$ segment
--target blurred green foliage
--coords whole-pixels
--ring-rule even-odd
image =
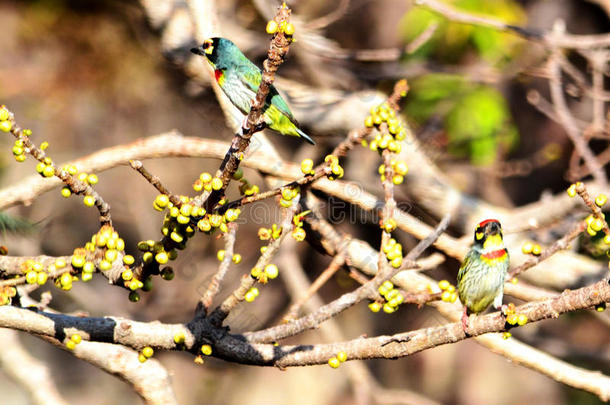
[[[512,122],[508,105],[501,93],[489,86],[470,82],[464,76],[434,73],[411,80],[411,90],[406,111],[411,118],[420,123],[424,122],[433,116],[441,117],[444,121],[449,143],[449,152],[456,156],[469,158],[474,165],[487,165],[493,163],[499,150],[510,150],[518,141],[518,132]],[[407,59],[427,59],[442,63],[458,63],[468,57],[471,64],[473,53],[488,64],[501,68],[519,53],[521,40],[514,35],[484,27],[451,22],[444,17],[425,8],[415,7],[405,14],[400,23],[400,29],[406,42],[414,40],[432,24],[438,24],[437,29],[429,40]],[[519,25],[525,23],[525,14],[519,4],[510,0],[457,0],[450,3],[455,7],[472,13],[489,16],[511,24]]]

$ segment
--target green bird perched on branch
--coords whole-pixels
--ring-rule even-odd
[[[504,245],[501,226],[498,220],[488,218],[477,225],[474,235],[474,243],[464,260],[459,270],[457,278],[458,282],[457,287],[460,300],[464,306],[462,321],[463,329],[467,334],[468,324],[468,313],[481,313],[492,304],[499,310],[502,306],[503,292],[505,279],[509,266],[509,257],[508,252]]]
[[[215,37],[204,41],[200,47],[190,49],[192,53],[206,57],[214,71],[215,80],[234,106],[246,117],[250,111],[252,102],[255,98],[262,79],[261,70],[246,57],[231,40]],[[312,144],[316,144],[308,135],[298,128],[298,124],[292,114],[285,100],[281,97],[276,88],[272,85],[266,98],[263,113],[265,125],[283,135],[300,137]]]

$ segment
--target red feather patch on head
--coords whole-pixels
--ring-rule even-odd
[[[477,227],[478,228],[484,227],[487,224],[493,222],[495,222],[499,224],[499,221],[496,219],[486,219],[478,224]]]
[[[224,74],[222,70],[220,69],[216,69],[214,72],[216,81],[218,82],[223,75]]]

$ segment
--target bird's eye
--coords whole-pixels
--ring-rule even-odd
[[[212,41],[208,40],[202,44],[202,48],[203,48],[205,53],[207,54],[211,54],[213,51],[213,45]]]

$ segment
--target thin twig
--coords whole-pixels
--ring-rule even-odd
[[[201,309],[206,313],[208,312],[214,298],[220,290],[220,284],[224,279],[228,271],[233,258],[236,233],[237,227],[237,223],[230,223],[228,226],[228,232],[224,233],[225,246],[224,247],[224,257],[219,266],[218,270],[210,282],[206,291],[200,300]]]

